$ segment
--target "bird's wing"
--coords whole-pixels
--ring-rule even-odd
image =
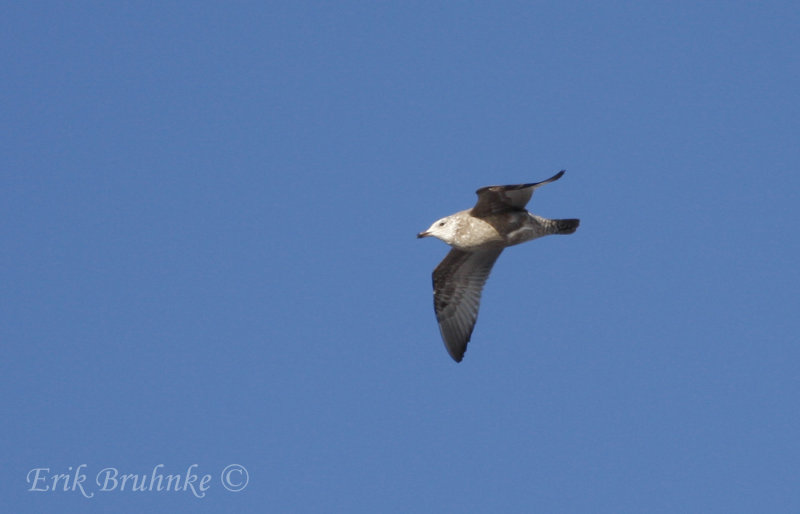
[[[482,290],[494,263],[502,252],[502,248],[491,248],[472,252],[452,249],[433,272],[434,302],[435,311],[441,334],[448,352],[456,362],[461,362],[472,333],[477,318]]]
[[[535,189],[543,185],[558,180],[564,173],[563,169],[555,175],[543,182],[514,185],[494,186],[488,186],[477,189],[478,201],[471,211],[472,215],[479,218],[506,211],[523,209],[530,199]]]

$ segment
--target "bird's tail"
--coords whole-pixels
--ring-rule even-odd
[[[580,223],[580,219],[558,219],[554,220],[548,220],[547,228],[550,234],[571,234],[576,231]]]

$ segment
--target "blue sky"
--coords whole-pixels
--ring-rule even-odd
[[[800,408],[798,291],[800,156],[800,10],[794,2],[110,2],[16,2],[5,6],[0,20],[1,98],[0,383],[4,416],[0,485],[4,504],[15,512],[795,512],[800,510]],[[528,208],[542,216],[583,220],[575,235],[545,238],[505,251],[492,272],[470,347],[461,365],[447,357],[432,311],[430,273],[448,250],[441,241],[414,238],[437,218],[472,206],[478,186],[543,180],[563,168],[566,176],[538,191]],[[108,467],[121,474],[184,474],[194,464],[197,476],[212,476],[202,499],[188,491],[101,491],[95,480]],[[32,491],[31,470],[66,474],[82,465],[88,499],[76,490]],[[250,482],[238,493],[222,487],[222,470],[232,463],[246,467]]]

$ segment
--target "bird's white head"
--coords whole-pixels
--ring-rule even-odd
[[[421,238],[431,236],[438,238],[448,244],[452,244],[455,240],[457,231],[459,224],[458,216],[452,215],[440,219],[435,222],[425,231],[419,233],[416,237]]]

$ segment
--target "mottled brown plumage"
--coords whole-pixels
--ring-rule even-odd
[[[418,234],[419,238],[429,236],[438,237],[453,248],[433,272],[434,307],[442,338],[451,357],[459,363],[462,359],[476,322],[482,290],[494,264],[504,248],[550,234],[569,234],[575,232],[579,224],[577,219],[552,220],[533,215],[524,208],[537,187],[558,180],[564,173],[563,169],[551,178],[537,183],[501,186],[487,186],[477,190],[478,201],[472,209],[459,212],[436,221],[429,229]]]

